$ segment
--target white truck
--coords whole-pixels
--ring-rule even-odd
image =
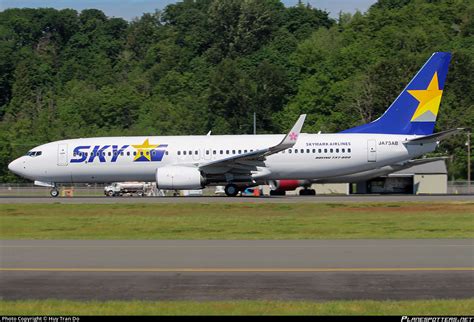
[[[109,197],[128,195],[133,195],[135,194],[139,196],[145,196],[148,191],[152,189],[151,184],[146,182],[116,182],[104,187],[104,194]]]

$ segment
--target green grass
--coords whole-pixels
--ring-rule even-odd
[[[474,238],[474,203],[422,203],[404,202],[406,203],[326,204],[254,204],[250,203],[232,204],[116,204],[108,205],[86,204],[4,204],[0,205],[0,239],[328,239],[371,238]]]
[[[0,315],[474,315],[474,299],[464,299],[462,300],[425,300],[403,301],[342,301],[320,302],[296,301],[232,301],[210,302],[180,301],[165,301],[161,302],[143,301],[108,301],[104,302],[94,301],[33,300],[19,301],[0,301]]]

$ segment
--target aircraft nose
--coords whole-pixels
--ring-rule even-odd
[[[8,164],[8,168],[10,171],[16,174],[19,174],[21,171],[22,166],[21,163],[20,159],[17,159]]]

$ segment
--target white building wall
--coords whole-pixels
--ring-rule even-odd
[[[325,184],[313,184],[311,189],[315,189],[317,195],[326,194],[341,194],[348,195],[349,193],[349,184],[347,183],[329,183]]]
[[[414,174],[414,194],[447,194],[447,174]]]

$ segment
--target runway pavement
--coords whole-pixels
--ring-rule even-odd
[[[452,201],[463,202],[474,202],[474,194],[470,195],[358,195],[312,196],[291,196],[239,197],[211,196],[164,197],[107,197],[103,196],[97,197],[60,197],[56,198],[48,197],[31,197],[27,196],[9,197],[0,197],[0,204],[16,204],[20,203],[43,204],[63,203],[64,204],[104,204],[127,203],[250,203],[316,203],[367,202],[448,202]]]
[[[1,242],[0,295],[1,299],[41,299],[50,298],[73,299],[125,299],[176,300],[287,299],[325,300],[344,299],[403,299],[466,298],[474,296],[474,239],[450,240],[421,240],[316,240],[282,241],[95,241],[54,240],[36,241],[19,240]]]

